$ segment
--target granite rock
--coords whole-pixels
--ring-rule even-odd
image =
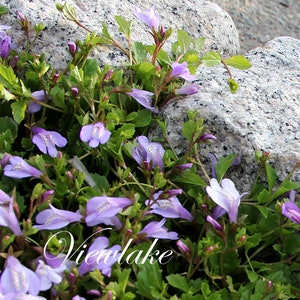
[[[133,13],[134,8],[148,9],[154,4],[160,15],[161,24],[167,28],[172,27],[176,32],[176,29],[182,29],[197,37],[203,37],[206,39],[203,51],[207,51],[213,49],[226,56],[239,52],[239,40],[238,33],[232,20],[228,13],[215,4],[205,1],[186,1],[169,0],[141,1],[124,0],[121,5],[119,0],[112,0],[108,1],[96,0],[83,1],[79,0],[69,0],[65,2],[70,4],[75,8],[79,20],[88,28],[93,31],[101,33],[102,29],[102,22],[106,23],[110,33],[117,39],[124,42],[123,38],[118,32],[118,27],[114,19],[114,15],[122,15],[128,19],[135,20],[133,27],[132,39],[142,41],[145,43],[152,43],[151,36],[147,30],[147,28],[136,19]],[[67,42],[79,39],[82,40],[86,37],[86,31],[64,17],[56,8],[57,3],[63,4],[64,0],[45,1],[47,0],[4,0],[3,4],[10,9],[10,14],[16,18],[17,10],[34,23],[42,23],[47,27],[32,50],[37,53],[43,52],[53,67],[60,69],[65,65],[65,62],[70,60],[70,55],[67,50]],[[115,50],[101,47],[92,54],[99,59],[100,64],[118,64],[124,61],[124,57]],[[24,36],[12,20],[11,16],[4,16],[1,20],[1,24],[9,24],[14,27],[7,33],[13,36],[15,44],[22,44]],[[175,31],[169,41],[171,42],[175,40],[176,34]],[[170,42],[166,47],[170,49]]]
[[[278,176],[282,180],[300,159],[300,40],[289,37],[279,37],[270,41],[263,47],[254,49],[248,52],[246,56],[250,61],[252,66],[249,70],[243,71],[232,69],[233,75],[239,86],[239,90],[233,95],[229,90],[227,84],[228,75],[222,66],[210,67],[201,66],[198,71],[199,83],[202,87],[201,93],[171,102],[163,109],[162,113],[168,124],[167,128],[170,142],[179,154],[183,153],[187,143],[181,133],[182,122],[187,119],[187,110],[197,110],[199,114],[205,121],[207,131],[217,136],[217,140],[204,147],[201,152],[201,157],[206,161],[209,152],[214,153],[219,158],[230,153],[238,153],[241,157],[242,163],[230,176],[237,181],[240,187],[249,189],[257,170],[254,157],[255,150],[262,150],[270,152],[270,161],[276,168]],[[300,172],[295,172],[295,178],[300,181]]]

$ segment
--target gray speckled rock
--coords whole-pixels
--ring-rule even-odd
[[[222,67],[215,67],[211,68],[203,67],[199,69],[198,74],[201,79],[202,91],[198,94],[169,103],[164,109],[163,114],[168,123],[169,138],[176,150],[180,153],[186,143],[181,134],[182,120],[186,119],[186,110],[198,110],[200,114],[206,121],[208,131],[216,135],[218,140],[207,146],[201,156],[207,157],[207,152],[214,152],[218,158],[234,152],[242,155],[242,164],[231,176],[236,179],[240,186],[249,188],[249,183],[253,183],[253,175],[256,171],[254,167],[254,150],[263,150],[268,151],[281,179],[288,173],[300,158],[300,40],[289,37],[279,37],[269,42],[263,47],[252,50],[246,55],[252,63],[252,68],[246,71],[232,70],[235,78],[240,87],[236,94],[231,94],[227,86],[227,75]],[[300,171],[296,175],[296,179],[300,180]]]
[[[239,52],[239,42],[238,33],[232,20],[228,13],[215,4],[204,1],[187,1],[168,0],[144,1],[140,0],[136,1],[128,0],[121,1],[115,0],[106,1],[100,0],[91,0],[87,1],[77,0],[70,0],[66,1],[75,7],[78,18],[85,26],[94,31],[101,32],[103,20],[107,24],[110,32],[116,34],[117,39],[123,39],[117,32],[119,31],[114,19],[114,15],[122,15],[129,19],[136,19],[133,14],[133,9],[136,5],[142,9],[149,9],[151,5],[155,5],[159,13],[162,25],[176,29],[182,29],[197,37],[201,36],[206,38],[204,50],[214,49],[225,55],[225,56]],[[53,66],[59,69],[63,67],[65,62],[69,60],[70,56],[67,50],[67,42],[71,40],[82,39],[86,36],[86,32],[70,21],[66,20],[62,13],[58,12],[56,8],[57,3],[63,4],[64,0],[45,1],[47,0],[4,0],[4,4],[10,9],[10,13],[16,17],[16,12],[19,11],[34,23],[38,23],[42,22],[47,28],[39,39],[37,45],[32,49],[37,53],[41,52],[45,53],[48,60]],[[116,64],[124,60],[121,56],[111,49],[103,48],[93,54],[103,63]],[[139,40],[145,43],[150,42],[152,38],[143,24],[136,20],[133,27],[133,39]],[[23,37],[17,29],[16,22],[11,22],[11,16],[3,16],[0,23],[13,25],[13,28],[7,33],[13,36],[16,43],[22,42]]]

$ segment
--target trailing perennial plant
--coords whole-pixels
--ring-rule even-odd
[[[70,41],[65,45],[70,54],[70,61],[63,70],[55,70],[46,62],[43,54],[32,52],[31,47],[45,27],[41,24],[33,25],[21,12],[15,12],[26,39],[24,50],[17,52],[14,47],[9,25],[0,25],[0,222],[0,297],[7,299],[177,299],[296,299],[300,297],[300,237],[299,232],[300,212],[296,194],[299,185],[288,177],[279,184],[275,171],[268,161],[269,154],[256,152],[258,175],[250,191],[239,191],[227,174],[236,170],[238,159],[234,153],[218,159],[211,153],[211,174],[202,163],[206,158],[199,155],[202,143],[217,142],[219,137],[206,132],[200,112],[187,112],[187,119],[183,122],[182,133],[187,141],[187,152],[179,157],[169,144],[165,122],[159,112],[174,98],[201,92],[194,74],[200,63],[210,67],[222,63],[229,72],[228,84],[232,92],[237,92],[237,85],[228,68],[248,69],[251,63],[241,55],[225,58],[212,51],[200,56],[200,51],[205,39],[192,37],[182,30],[177,30],[177,41],[172,44],[170,54],[162,48],[172,33],[172,29],[163,27],[154,6],[145,11],[135,9],[134,14],[153,38],[153,44],[147,45],[130,39],[132,22],[121,16],[115,16],[120,31],[128,42],[125,46],[113,37],[103,22],[102,33],[92,32],[79,22],[72,6],[65,4],[56,6],[66,17],[88,31],[85,41]],[[98,60],[89,56],[92,49],[104,45],[125,53],[129,61],[121,66],[106,65],[100,68]],[[156,140],[148,138],[149,128],[155,125],[160,134]],[[0,13],[7,13],[6,8],[0,7]]]

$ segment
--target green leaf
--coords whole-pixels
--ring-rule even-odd
[[[64,109],[66,108],[64,96],[65,96],[65,90],[59,87],[61,86],[57,85],[53,87],[50,92],[50,95],[53,102],[56,106]]]
[[[132,22],[127,20],[122,16],[117,16],[119,15],[115,16],[115,20],[116,20],[119,26],[119,31],[125,34],[126,38],[129,39],[130,37]]]
[[[132,48],[134,56],[136,63],[140,63],[145,61],[147,57],[147,52],[146,48],[144,44],[138,41],[134,41],[133,43],[132,41]]]
[[[0,6],[0,15],[5,14],[9,12],[9,9],[4,6]]]
[[[250,270],[246,269],[246,271],[248,278],[250,282],[256,282],[258,279],[259,278],[257,273]]]
[[[202,61],[205,66],[215,66],[221,64],[221,57],[219,53],[212,51],[205,53],[202,58]]]
[[[274,168],[273,169],[269,163],[266,163],[265,167],[266,171],[267,178],[268,184],[268,188],[271,193],[272,191],[272,190],[277,180],[276,172]]]
[[[218,161],[215,167],[218,181],[221,181],[232,164],[234,160],[237,156],[238,155],[234,153],[227,156],[221,157]]]
[[[2,83],[3,84],[5,88],[13,89],[16,83],[18,83],[17,77],[16,76],[11,66],[8,67],[3,64],[0,64],[0,83]]]
[[[230,78],[227,80],[231,93],[236,93],[236,90],[237,92],[239,85],[238,87],[238,83],[232,78]]]
[[[264,217],[265,218],[267,218],[269,213],[269,208],[264,206],[256,205],[255,207],[259,210]]]
[[[11,105],[13,117],[17,124],[20,124],[25,117],[26,108],[27,107],[26,102],[26,101],[17,101],[11,104]]]
[[[109,41],[113,41],[113,39],[109,33],[105,22],[102,22],[102,33],[104,38],[105,38]]]
[[[260,203],[260,204],[268,202],[270,198],[270,194],[271,196],[270,192],[265,189],[263,189],[259,194],[257,197],[258,203]]]
[[[84,71],[85,76],[87,76],[89,77],[97,73],[97,72],[99,68],[99,67],[98,63],[96,59],[88,59],[85,64],[83,69]]]
[[[283,181],[281,185],[279,187],[274,193],[272,196],[272,199],[275,199],[280,196],[291,190],[297,189],[300,188],[300,184],[297,182],[287,181]]]
[[[140,264],[139,267],[139,271],[137,275],[137,280],[135,286],[139,294],[147,298],[148,299],[153,299],[152,294],[156,291],[162,291],[164,283],[162,277],[162,270],[160,270],[160,267],[158,263],[156,263],[152,264],[148,261],[147,260],[145,264]]]
[[[152,114],[149,110],[143,109],[139,110],[138,109],[135,119],[132,120],[132,122],[135,126],[136,127],[144,127],[150,125],[150,124],[152,120]]]
[[[249,60],[243,56],[241,55],[236,55],[227,59],[223,59],[223,60],[225,64],[241,70],[246,70],[250,68],[251,66],[251,64]]]
[[[9,117],[5,116],[0,118],[0,132],[4,132],[8,130],[10,130],[12,134],[12,137],[15,139],[17,136],[18,131],[18,127],[16,123]]]
[[[188,292],[190,290],[189,286],[185,277],[179,274],[171,274],[167,276],[166,277],[166,278],[169,284],[174,287],[184,292]]]
[[[186,32],[182,30],[179,29],[177,32],[177,36],[178,44],[180,47],[182,52],[181,53],[183,54],[187,52],[189,50],[192,40],[191,36]]]
[[[198,175],[194,173],[188,172],[183,172],[182,174],[174,179],[175,182],[177,182],[191,184],[199,186],[206,187],[207,185],[202,178]]]

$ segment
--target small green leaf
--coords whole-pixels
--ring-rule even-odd
[[[209,52],[204,54],[202,58],[202,61],[205,66],[215,66],[221,64],[221,57],[219,53],[212,51]]]
[[[258,278],[258,274],[257,273],[250,270],[246,269],[246,271],[248,278],[250,282],[256,282]]]
[[[268,184],[268,188],[271,193],[272,191],[272,190],[277,180],[276,172],[274,168],[273,169],[269,163],[266,163],[265,167],[266,171],[267,178]]]
[[[227,81],[231,92],[233,93],[237,93],[235,92],[237,91],[239,86],[238,87],[238,83],[232,78],[229,78]]]
[[[218,181],[221,181],[228,170],[232,164],[234,159],[236,158],[237,154],[234,153],[227,156],[221,157],[218,161],[215,167]]]
[[[132,42],[132,48],[134,56],[136,63],[140,63],[146,60],[147,55],[147,51],[145,45],[143,45],[143,43],[137,41],[133,41],[135,42]]]
[[[186,32],[182,30],[179,29],[177,32],[177,38],[179,47],[180,47],[182,52],[181,53],[183,54],[187,52],[189,50],[192,40],[191,36]]]
[[[269,208],[264,206],[256,205],[256,208],[260,211],[264,218],[267,218],[269,213]]]
[[[223,61],[225,64],[241,70],[246,70],[250,68],[251,66],[251,64],[249,60],[243,56],[241,55],[236,55],[227,59],[223,59]]]
[[[0,15],[5,14],[9,12],[9,9],[4,6],[0,6]]]
[[[119,31],[125,34],[126,38],[129,39],[130,37],[132,22],[127,20],[122,16],[115,16],[115,20],[116,20],[119,26]]]
[[[171,274],[167,276],[166,277],[166,278],[169,284],[174,287],[184,292],[188,292],[190,289],[188,284],[186,278],[182,276],[179,274]]]
[[[0,64],[0,83],[2,83],[6,89],[7,88],[13,89],[14,85],[18,82],[17,78],[12,68],[10,67],[5,66],[4,64]]]
[[[174,179],[175,182],[185,183],[199,186],[206,187],[207,185],[202,178],[198,175],[194,173],[188,172],[183,172],[182,174]]]
[[[17,124],[20,124],[23,119],[25,118],[26,107],[26,101],[17,101],[11,104],[11,105],[13,117]]]
[[[144,127],[150,125],[150,124],[152,120],[152,114],[149,110],[143,109],[139,110],[138,109],[135,119],[132,120],[132,122],[135,126],[136,127]]]

